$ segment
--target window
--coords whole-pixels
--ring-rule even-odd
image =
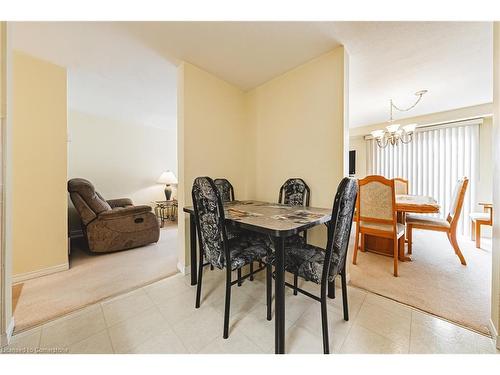
[[[413,141],[408,144],[390,145],[383,149],[379,148],[374,139],[367,140],[367,161],[368,173],[382,175],[388,178],[401,177],[409,180],[410,194],[433,196],[441,206],[441,216],[447,215],[449,211],[454,187],[458,179],[464,176],[469,177],[469,185],[466,194],[457,233],[464,235],[470,235],[468,216],[476,205],[476,186],[478,178],[479,143],[479,127],[481,120],[470,121],[422,128],[415,133]]]

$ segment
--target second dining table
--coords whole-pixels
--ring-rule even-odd
[[[274,239],[276,256],[275,271],[275,354],[283,354],[285,350],[285,266],[284,261],[285,239],[315,226],[330,222],[332,209],[288,205],[250,200],[246,201],[233,201],[224,203],[226,225],[268,235]],[[190,215],[190,239],[191,285],[197,285],[197,264],[199,260],[197,254],[197,238],[195,217],[193,207],[184,207],[183,211]],[[330,282],[327,295],[332,299],[334,295],[334,285]]]

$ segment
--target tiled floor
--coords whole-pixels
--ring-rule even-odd
[[[265,287],[262,272],[254,282],[247,281],[239,288],[233,286],[231,312],[230,338],[226,340],[222,339],[224,284],[224,272],[207,270],[204,277],[202,306],[197,311],[194,307],[195,287],[189,286],[189,277],[177,275],[107,301],[89,307],[31,330],[15,335],[6,351],[26,351],[35,350],[77,353],[274,353],[274,321],[268,322],[265,317]],[[349,288],[350,321],[345,322],[342,317],[341,292],[337,290],[337,298],[329,301],[329,313],[331,350],[337,353],[500,353],[495,349],[491,339],[395,302],[355,288]],[[293,296],[287,289],[286,302],[286,353],[322,353],[322,342],[319,304],[303,295]],[[303,288],[315,290],[317,285],[304,283]]]

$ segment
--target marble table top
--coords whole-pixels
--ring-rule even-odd
[[[234,201],[225,203],[224,207],[226,219],[236,226],[268,234],[279,237],[283,236],[287,236],[298,233],[308,228],[327,222],[331,219],[331,209],[299,206],[293,206],[275,203],[247,200],[249,201]],[[193,206],[184,208],[184,212],[193,213]]]

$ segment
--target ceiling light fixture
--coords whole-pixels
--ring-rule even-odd
[[[402,112],[407,112],[414,108],[421,100],[424,94],[428,92],[428,90],[421,90],[414,93],[418,97],[415,103],[407,108],[401,108],[395,105],[392,99],[390,99],[390,114],[389,125],[384,129],[375,130],[371,132],[372,137],[376,139],[377,145],[381,148],[385,148],[390,144],[394,146],[400,142],[404,144],[410,143],[413,139],[413,135],[415,131],[417,124],[414,123],[403,126],[402,128],[400,124],[394,124],[393,115],[393,109]]]

